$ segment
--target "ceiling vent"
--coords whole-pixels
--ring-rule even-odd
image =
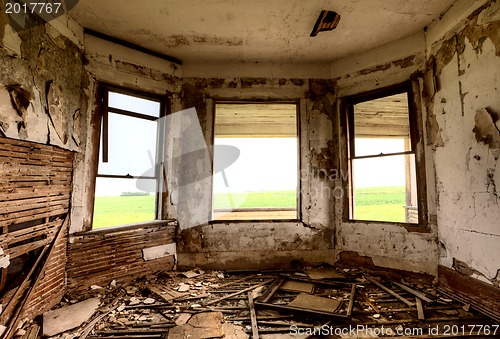
[[[333,11],[322,10],[320,14],[310,35],[312,37],[316,36],[319,32],[326,31],[330,31],[336,28],[340,19],[340,15]]]

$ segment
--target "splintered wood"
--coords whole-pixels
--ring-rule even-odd
[[[492,321],[471,310],[465,311],[461,303],[443,297],[430,286],[383,279],[360,269],[351,269],[348,274],[333,274],[334,267],[327,267],[329,278],[319,278],[323,274],[316,269],[314,280],[299,272],[266,273],[247,275],[239,273],[208,271],[201,275],[183,272],[171,272],[138,280],[125,288],[119,286],[112,290],[103,289],[92,291],[101,295],[103,307],[85,326],[54,338],[62,339],[73,334],[81,334],[80,338],[140,338],[232,338],[266,338],[273,335],[290,335],[294,328],[327,328],[331,330],[347,328],[353,326],[375,331],[385,328],[395,332],[402,329],[424,329],[437,328],[442,333],[446,326],[475,324],[492,325]],[[431,338],[428,331],[410,338]],[[179,292],[180,286],[189,286],[189,292]],[[411,307],[400,299],[415,301]],[[365,333],[358,332],[358,336],[363,337]]]

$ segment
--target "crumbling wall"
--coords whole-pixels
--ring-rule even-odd
[[[180,74],[180,66],[111,42],[85,35],[85,70],[89,75],[89,108],[86,122],[88,130],[87,136],[84,141],[86,152],[75,156],[75,168],[72,207],[72,221],[69,233],[67,276],[68,292],[88,292],[91,285],[100,285],[104,287],[113,280],[122,283],[149,274],[160,271],[169,271],[173,269],[176,261],[175,231],[176,223],[171,221],[153,222],[141,225],[104,229],[91,232],[95,184],[95,176],[97,172],[100,123],[100,108],[97,92],[101,83],[138,91],[168,96],[168,111],[177,111],[179,106],[175,93],[179,91],[177,74]],[[168,126],[166,133],[166,158],[170,160],[174,147],[173,139],[178,126],[174,124]],[[168,201],[169,192],[167,185],[161,194],[164,201]],[[170,179],[172,175],[170,165],[165,165],[165,176]],[[163,217],[168,216],[167,210]]]
[[[334,262],[335,258],[333,247],[333,194],[334,182],[326,174],[330,173],[338,159],[333,147],[334,101],[335,84],[327,80],[281,79],[257,78],[210,78],[208,79],[184,79],[180,96],[184,110],[195,106],[207,145],[213,144],[213,102],[218,99],[231,100],[282,100],[300,103],[300,141],[301,186],[302,204],[299,208],[302,216],[302,221],[252,222],[211,222],[187,229],[181,229],[178,236],[179,265],[231,269],[270,268],[282,268],[300,263]],[[198,185],[196,194],[190,194],[185,204],[202,212],[208,221],[211,205],[211,180],[208,184]],[[197,168],[189,169],[197,172],[201,179],[211,170],[207,155],[200,155]],[[178,216],[181,224],[183,216]]]
[[[431,27],[429,36],[437,36],[437,32],[445,31],[444,36],[429,42],[429,51],[427,73],[426,96],[429,119],[427,144],[433,147],[437,187],[437,219],[439,227],[439,237],[440,257],[439,264],[496,286],[500,285],[500,265],[498,261],[500,254],[500,200],[497,185],[500,181],[500,97],[498,93],[500,85],[500,41],[498,35],[500,28],[500,3],[496,1],[478,1],[477,9],[472,8],[470,13],[451,30],[446,31],[446,18]]]
[[[45,23],[33,16],[33,28],[17,31],[11,27],[3,2],[0,2],[0,136],[18,140],[2,141],[4,150],[11,144],[17,145],[11,153],[16,159],[8,160],[9,151],[3,154],[6,164],[12,162],[11,166],[5,166],[3,173],[9,175],[8,170],[30,176],[30,180],[2,180],[5,186],[0,195],[5,195],[1,200],[6,201],[19,199],[21,208],[5,208],[1,212],[5,228],[20,229],[16,236],[29,242],[23,246],[30,255],[54,237],[55,225],[59,226],[67,214],[70,204],[71,174],[74,154],[83,153],[85,148],[82,142],[86,137],[86,111],[88,79],[84,70],[84,58],[82,49],[73,31],[73,22],[65,16],[57,19],[57,23]],[[65,291],[65,274],[67,230],[64,226],[38,282],[31,292],[29,300],[24,309],[23,316],[31,318],[52,307],[60,301]],[[21,251],[23,260],[15,265],[28,265],[34,264]],[[67,171],[62,176],[57,165],[63,158]],[[37,230],[32,237],[22,234],[29,231],[30,224]],[[28,157],[19,163],[18,157],[23,154]],[[2,240],[2,248],[8,248],[8,242]],[[3,290],[2,296],[13,294]],[[27,209],[21,214],[22,206]],[[5,311],[3,317],[10,316]],[[9,216],[8,211],[15,211]],[[4,239],[8,234],[4,231]]]
[[[12,30],[2,2],[0,14],[0,43],[1,47],[0,52],[0,133],[6,137],[54,145],[76,151],[81,151],[81,142],[85,135],[85,118],[87,97],[84,91],[88,84],[83,67],[84,60],[83,51],[68,38],[57,31],[49,24],[40,23],[29,29],[17,32]]]

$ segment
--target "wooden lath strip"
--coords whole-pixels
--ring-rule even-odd
[[[16,201],[23,202],[27,200],[36,199],[45,199],[51,197],[63,196],[69,199],[71,191],[71,187],[62,185],[48,186],[45,185],[38,188],[30,187],[26,187],[14,189],[5,189],[6,197],[0,197],[0,205],[4,202],[10,202],[15,203]]]
[[[5,213],[0,216],[0,222],[11,220],[17,223],[17,219],[27,216],[33,216],[33,215],[49,213],[56,210],[63,208],[69,208],[69,200],[63,201],[50,201],[46,203],[44,207],[36,207],[40,204],[36,204],[31,206],[27,206],[25,210],[21,211],[16,211]]]
[[[43,218],[62,215],[68,213],[69,208],[65,207],[67,208],[62,208],[51,210],[45,210],[39,211],[35,214],[30,215],[23,217],[7,220],[0,221],[0,227],[6,227],[11,225],[14,223],[19,223],[26,222]]]
[[[13,232],[8,232],[10,233],[0,235],[0,242],[9,245],[15,243],[24,241],[33,238],[35,238],[48,232],[50,232],[51,229],[59,226],[62,220],[58,220],[49,223],[45,223],[35,226],[30,227]]]

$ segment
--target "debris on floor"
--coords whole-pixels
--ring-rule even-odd
[[[48,315],[52,315],[52,319],[62,319],[71,308],[82,307],[75,296],[67,296],[62,308],[47,313],[42,324],[33,323],[32,327],[41,325],[44,333],[53,339],[142,338],[174,339],[191,338],[360,338],[389,337],[428,338],[436,334],[444,335],[451,326],[465,326],[468,336],[481,335],[479,325],[489,326],[490,333],[499,328],[492,320],[480,314],[469,305],[463,304],[440,293],[428,280],[380,271],[365,269],[339,269],[326,266],[317,268],[306,268],[303,272],[281,271],[254,273],[191,270],[186,272],[171,272],[143,278],[127,285],[113,284],[106,288],[89,289],[88,295],[95,298],[82,302],[96,305],[96,299],[100,306],[95,314],[83,324],[56,335]],[[24,329],[26,333],[32,329],[27,324]],[[91,306],[84,317],[89,318]]]
[[[78,327],[82,324],[90,319],[92,315],[96,312],[101,301],[97,298],[91,298],[75,304],[63,307],[55,310],[49,311],[43,314],[43,334],[47,336],[52,336]]]

